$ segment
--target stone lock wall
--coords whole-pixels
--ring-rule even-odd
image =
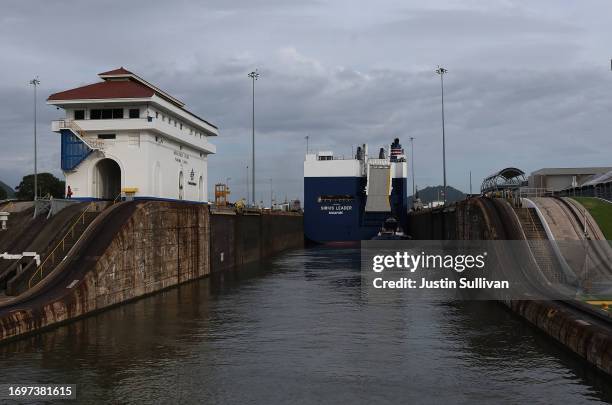
[[[222,271],[264,258],[285,249],[303,246],[303,216],[293,213],[212,214],[208,205],[173,202],[146,201],[134,201],[115,206],[101,213],[78,243],[78,254],[71,256],[35,287],[18,298],[21,302],[0,308],[0,341],[29,333],[70,320],[189,281],[209,275],[213,271]]]
[[[210,220],[211,224],[211,272],[218,272],[226,270],[265,258],[285,249],[300,247],[304,245],[303,226],[303,216],[297,214],[280,212],[272,214],[267,213],[261,214],[243,214],[213,213]]]
[[[94,271],[87,274],[88,285],[94,288],[95,292],[90,298],[96,298],[95,308],[100,308],[161,290],[178,284],[205,276],[209,274],[209,254],[208,249],[210,236],[208,207],[201,205],[195,205],[160,203],[146,203],[144,207],[135,211],[130,219],[114,238],[106,252],[96,263]]]
[[[37,330],[146,295],[188,281],[208,275],[210,270],[209,257],[210,225],[207,205],[159,202],[143,202],[127,213],[125,217],[111,218],[116,221],[124,221],[106,232],[103,226],[93,238],[94,243],[107,244],[100,248],[100,256],[86,256],[75,262],[82,274],[82,279],[77,279],[71,288],[53,288],[52,279],[47,287],[48,292],[31,298],[23,304],[24,309],[11,311],[0,317],[0,341]],[[83,254],[91,253],[91,249],[85,248]]]

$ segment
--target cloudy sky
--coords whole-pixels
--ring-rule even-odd
[[[256,86],[258,184],[263,196],[268,196],[271,177],[277,197],[300,197],[302,193],[302,166],[306,135],[310,136],[312,149],[332,149],[339,155],[350,155],[353,145],[365,142],[376,148],[399,136],[406,148],[410,136],[415,137],[415,182],[421,187],[442,182],[441,152],[440,83],[434,69],[440,63],[450,71],[445,79],[448,183],[467,192],[471,169],[475,190],[485,175],[509,165],[531,171],[543,167],[612,165],[612,116],[611,27],[612,4],[607,0],[576,1],[556,0],[442,0],[434,2],[389,0],[369,1],[278,0],[70,1],[5,0],[0,7],[0,95],[0,179],[13,186],[32,169],[32,91],[27,81],[38,74],[41,80],[39,104],[39,169],[59,174],[59,137],[50,131],[50,121],[62,114],[43,101],[53,92],[95,82],[99,72],[124,66],[186,102],[188,108],[219,126],[218,153],[210,159],[209,184],[230,177],[236,198],[245,195],[245,169],[250,155],[251,85],[246,73],[258,67],[261,77]]]

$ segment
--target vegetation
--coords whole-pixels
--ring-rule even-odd
[[[3,200],[7,199],[7,194],[6,190],[5,190],[2,188],[0,188],[0,200]]]
[[[419,189],[417,192],[419,197],[424,204],[434,201],[443,200],[443,186],[430,186],[423,189]],[[459,201],[465,199],[466,195],[462,192],[456,189],[451,186],[447,186],[447,190],[448,194],[447,198],[447,202],[452,202]],[[412,196],[409,196],[409,206],[412,206]],[[411,185],[409,181],[409,188],[411,188]]]
[[[45,197],[46,195],[50,195],[55,198],[64,198],[65,188],[65,181],[60,180],[50,173],[38,173],[38,197]],[[17,192],[16,197],[22,200],[32,200],[34,197],[34,174],[29,174],[31,175],[24,176],[20,184],[16,188]]]
[[[5,183],[1,181],[0,182],[0,199],[3,199],[2,196],[5,195],[4,199],[9,198],[15,197],[15,193],[13,189]]]
[[[583,205],[589,212],[597,223],[607,240],[612,240],[612,203],[600,199],[589,197],[571,197]]]

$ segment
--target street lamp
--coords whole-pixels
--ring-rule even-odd
[[[413,201],[416,193],[415,188],[415,181],[414,162],[414,137],[410,137],[409,140],[410,140],[411,148],[411,162],[412,182],[412,191]]]
[[[33,86],[34,92],[34,201],[36,201],[38,196],[37,179],[37,104],[36,106],[37,98],[37,86],[41,83],[37,76],[35,78],[29,81],[29,84]]]
[[[443,77],[448,71],[448,70],[438,65],[438,68],[434,71],[440,75],[441,83],[441,104],[442,126],[442,137],[443,159],[443,184],[444,200],[444,204],[446,204],[447,194],[446,168],[445,149],[445,134],[444,111],[444,90]]]
[[[248,75],[252,80],[252,193],[253,203],[255,206],[255,82],[259,76],[257,69],[249,73]]]
[[[227,197],[231,192],[230,188],[229,187],[229,182],[231,179],[231,177],[226,177],[226,183],[225,181],[226,187],[226,199]],[[229,198],[228,201],[229,203]]]
[[[250,200],[249,191],[249,167],[247,164],[246,169],[246,204],[248,205]]]

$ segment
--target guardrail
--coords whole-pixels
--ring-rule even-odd
[[[64,119],[54,121],[54,123],[57,123],[59,129],[69,129],[84,143],[92,150],[103,150],[105,145],[104,141],[89,139],[87,139],[85,131],[73,120]]]
[[[44,266],[50,259],[54,260],[56,254],[61,247],[62,251],[62,254],[65,250],[65,246],[66,240],[69,236],[74,237],[74,231],[76,226],[80,223],[85,223],[85,214],[95,207],[95,203],[91,202],[93,203],[88,204],[79,217],[71,226],[68,231],[60,241],[50,253],[46,257],[43,261],[37,268],[33,275],[31,277],[28,282],[28,288],[32,288],[32,282],[39,273],[40,275],[40,281],[43,277]]]

